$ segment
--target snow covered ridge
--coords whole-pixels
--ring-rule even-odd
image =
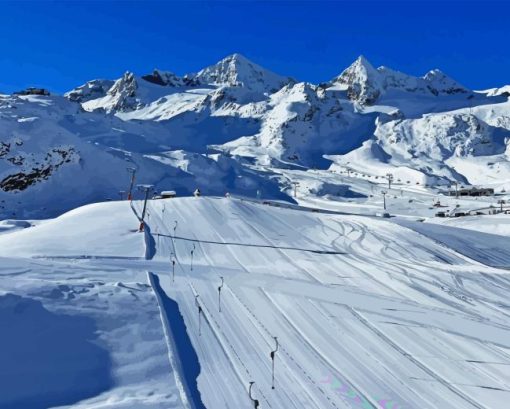
[[[510,97],[510,85],[507,85],[500,88],[494,88],[486,91],[486,94],[489,96],[497,96],[501,95],[503,96]]]
[[[167,93],[173,93],[167,89],[163,89],[159,87],[167,87],[181,89],[231,87],[240,87],[254,94],[274,93],[286,85],[296,81],[291,78],[278,75],[250,61],[240,54],[233,54],[212,65],[201,70],[197,73],[191,73],[180,77],[171,72],[155,69],[152,73],[137,77],[131,72],[126,72],[123,77],[119,79],[108,88],[106,88],[107,80],[97,80],[91,81],[67,93],[65,95],[73,101],[86,102],[95,99],[101,99],[95,103],[85,105],[85,109],[91,110],[101,108],[110,111],[124,111],[133,110],[146,105]],[[88,97],[93,93],[95,98]]]

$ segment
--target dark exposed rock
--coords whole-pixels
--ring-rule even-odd
[[[13,164],[19,166],[23,165],[24,161],[24,157],[20,155],[18,155],[16,156],[7,158],[7,162],[8,161]]]
[[[11,147],[11,144],[9,143],[0,141],[0,158],[2,158],[6,156],[10,151]]]
[[[181,78],[170,72],[164,72],[156,69],[150,74],[142,76],[144,80],[158,85],[165,86],[182,86],[183,82]]]
[[[55,171],[65,163],[69,163],[76,152],[74,148],[71,147],[67,148],[57,147],[51,149],[46,155],[44,163],[29,170],[19,172],[6,176],[4,179],[0,181],[0,189],[6,192],[11,191],[22,191],[35,184],[43,180],[47,180],[51,175]],[[21,165],[25,162],[22,159],[19,163],[15,163],[10,160],[14,158],[9,158],[8,160],[17,165]]]
[[[53,168],[51,165],[43,168],[42,169],[34,168],[31,172],[25,173],[22,172],[7,176],[7,177],[0,181],[0,188],[7,192],[16,190],[20,191],[24,190],[30,186],[41,180],[46,179],[51,175]]]

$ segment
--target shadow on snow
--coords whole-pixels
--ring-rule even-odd
[[[38,301],[12,294],[0,295],[0,324],[2,329],[0,339],[0,408],[19,409],[23,408],[40,409],[56,406],[73,404],[81,400],[95,396],[113,386],[110,371],[111,362],[107,351],[94,344],[96,328],[92,319],[85,317],[67,315],[50,312]]]

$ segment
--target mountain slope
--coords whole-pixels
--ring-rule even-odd
[[[259,189],[275,197],[281,196],[277,187],[268,175],[253,173],[232,159],[221,155],[214,155],[206,158],[202,148],[194,144],[200,153],[168,149],[173,142],[167,138],[167,128],[157,123],[149,122],[124,121],[114,116],[96,112],[89,113],[80,109],[80,105],[61,97],[25,96],[0,97],[0,127],[2,134],[0,141],[0,218],[36,218],[53,216],[82,204],[118,198],[121,190],[126,191],[130,181],[125,167],[137,167],[137,183],[154,183],[156,190],[175,190],[180,194],[190,194],[199,186],[205,194],[224,194],[227,190],[243,194]],[[169,156],[178,158],[172,161],[166,160]],[[175,145],[182,143],[176,140]]]
[[[344,169],[348,167],[376,175],[384,175],[388,172],[393,172],[396,180],[407,183],[432,184],[440,183],[447,185],[453,180],[468,184],[491,184],[497,181],[505,183],[510,179],[510,132],[509,123],[506,119],[510,104],[480,106],[475,109],[466,109],[436,114],[431,114],[418,119],[379,121],[373,137],[359,148],[345,155],[330,157],[335,163]]]
[[[223,194],[228,191],[254,196],[259,192],[270,197],[291,200],[289,187],[295,174],[288,171],[357,169],[376,178],[391,172],[406,185],[458,182],[493,186],[502,190],[510,183],[510,162],[508,152],[510,133],[510,107],[505,89],[473,92],[438,70],[432,70],[422,77],[415,77],[384,67],[375,68],[362,56],[332,81],[318,85],[293,80],[273,73],[251,62],[239,54],[234,54],[194,74],[179,75],[158,69],[144,75],[127,72],[117,80],[92,80],[61,96],[0,96],[0,214],[4,217],[55,214],[84,203],[115,198],[128,184],[127,166],[137,167],[140,182],[154,183],[158,190],[177,190],[179,194],[190,194],[198,185],[204,193]],[[352,200],[347,195],[367,196],[364,182],[349,189],[344,181],[327,176],[320,187],[310,188],[318,196],[328,196],[328,192],[335,192],[345,200]]]

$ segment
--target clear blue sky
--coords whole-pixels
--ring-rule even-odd
[[[467,86],[478,89],[510,84],[510,2],[466,1],[390,2],[386,1],[328,2],[281,1],[257,2],[239,0],[235,2],[139,2],[107,1],[29,2],[0,2],[0,92],[9,92],[28,86],[44,86],[56,92],[63,92],[93,78],[117,78],[128,69],[142,75],[156,67],[180,74],[196,71],[236,51],[255,62],[278,73],[317,83],[337,75],[359,55],[363,53],[375,66],[384,65],[410,74],[422,75],[431,68],[439,68]]]

